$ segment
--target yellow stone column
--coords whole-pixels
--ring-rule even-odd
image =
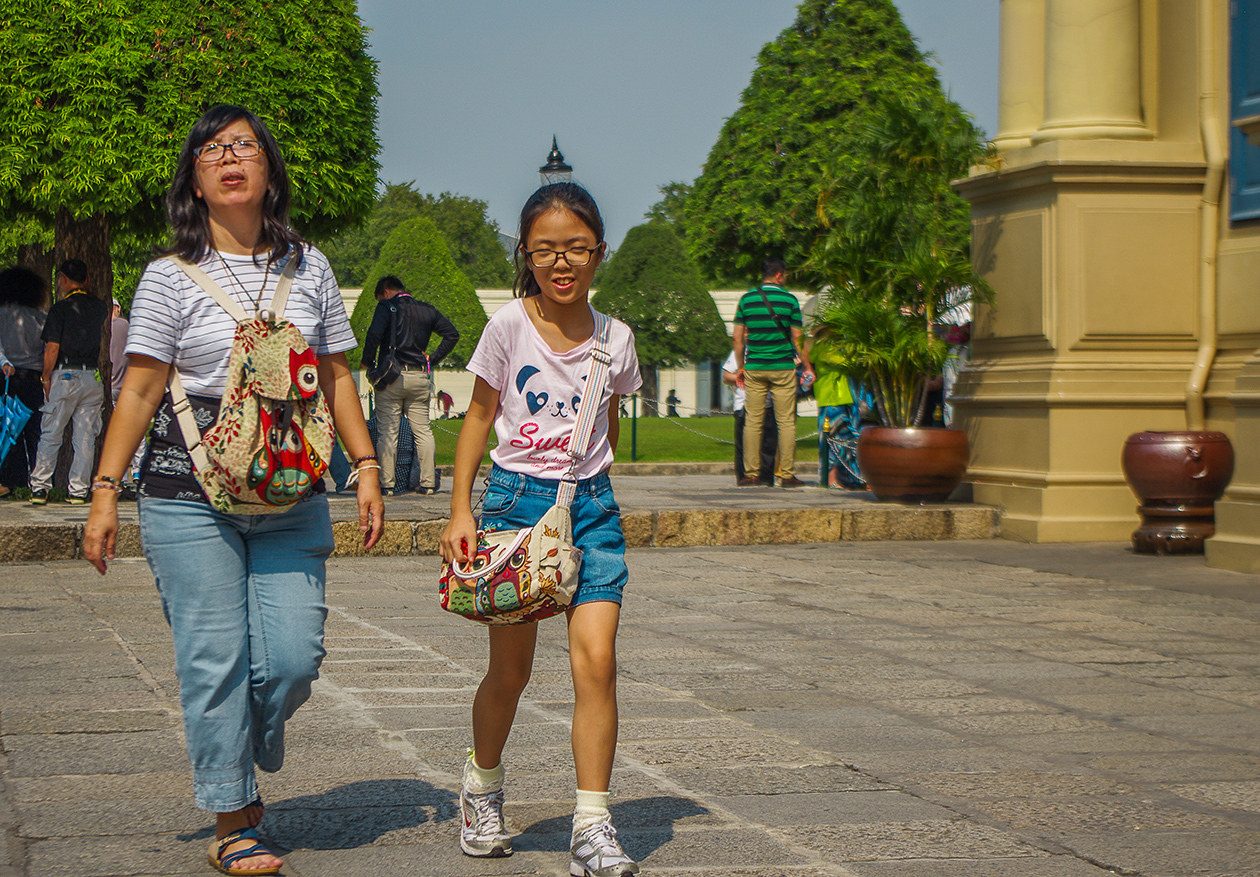
[[[1153,134],[1143,120],[1141,84],[1140,0],[1045,0],[1045,118],[1031,140],[1035,143],[1057,140],[1152,139]]]
[[[1001,0],[1000,15],[1000,32],[999,131],[993,142],[1000,152],[1032,146],[1032,137],[1044,121],[1045,85],[1045,14],[1046,0]]]

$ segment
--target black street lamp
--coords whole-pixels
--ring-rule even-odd
[[[545,165],[539,168],[540,177],[543,185],[548,185],[554,183],[571,181],[573,168],[564,162],[564,158],[558,148],[556,138],[553,134],[553,143]]]

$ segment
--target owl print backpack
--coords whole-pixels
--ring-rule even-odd
[[[227,381],[216,422],[201,435],[176,369],[171,370],[169,385],[173,408],[193,464],[195,476],[215,510],[239,514],[261,514],[284,511],[309,494],[328,468],[334,437],[331,413],[318,384],[317,358],[297,326],[282,318],[298,259],[291,258],[282,273],[269,306],[251,316],[201,269],[184,259],[171,259],[238,322],[229,361]]]

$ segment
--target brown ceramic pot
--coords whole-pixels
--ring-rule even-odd
[[[1142,524],[1132,535],[1133,550],[1141,553],[1166,554],[1204,553],[1204,540],[1214,535],[1214,503],[1223,493],[1233,473],[1234,455],[1230,441],[1224,433],[1211,431],[1137,432],[1126,440],[1122,456],[1122,466],[1127,482],[1139,500]]]
[[[911,503],[944,502],[960,483],[965,472],[969,456],[968,435],[963,430],[936,428],[893,428],[872,426],[862,429],[857,446],[859,469],[876,499]]]

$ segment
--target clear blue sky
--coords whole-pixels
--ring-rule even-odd
[[[448,191],[481,199],[503,230],[513,234],[521,205],[539,183],[537,168],[544,163],[554,133],[576,180],[589,188],[599,202],[614,246],[659,198],[659,185],[695,179],[726,118],[733,113],[754,69],[757,52],[794,20],[795,0],[623,0],[614,4],[553,0],[545,5],[508,0],[358,0],[379,70],[382,180],[393,183],[413,181],[420,192]],[[922,49],[934,54],[946,88],[991,137],[997,129],[998,0],[894,0]]]

